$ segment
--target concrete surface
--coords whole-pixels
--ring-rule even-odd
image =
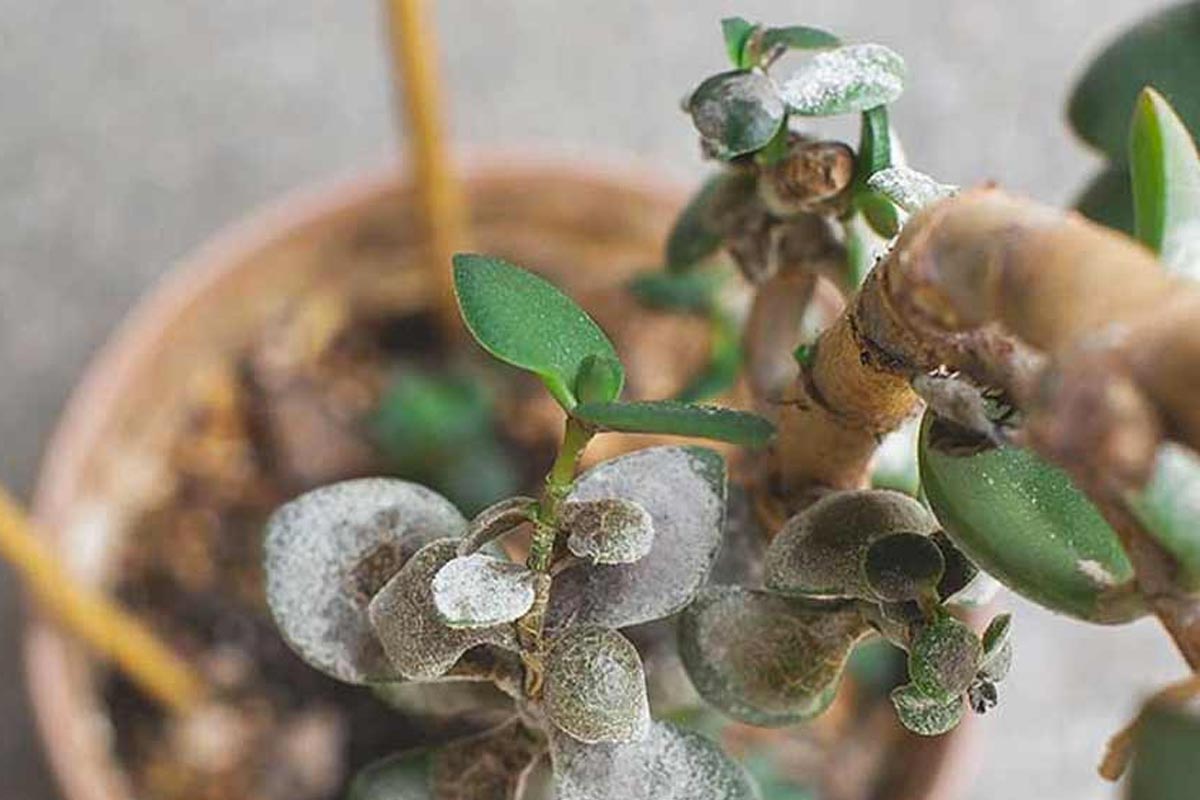
[[[0,0],[0,457],[0,478],[27,494],[55,418],[89,356],[148,285],[212,232],[289,189],[383,164],[395,156],[394,134],[377,8],[371,0],[90,0]],[[688,123],[676,102],[704,71],[723,68],[717,19],[732,12],[776,22],[806,22],[892,45],[909,59],[912,86],[894,113],[913,164],[947,181],[966,185],[990,177],[1049,201],[1067,201],[1094,164],[1065,131],[1061,109],[1071,79],[1090,52],[1157,3],[1138,0],[1031,0],[931,2],[658,0],[654,2],[533,0],[442,0],[440,14],[458,140],[475,145],[520,144],[591,156],[635,157],[689,180],[702,172]],[[1152,686],[1181,673],[1181,665],[1152,623],[1112,631],[1078,626],[1016,601],[1018,659],[1000,708],[981,722],[990,740],[982,775],[969,795],[976,800],[1006,800],[1013,796],[1082,800],[1116,795],[1094,776],[1102,744]],[[0,792],[4,800],[45,800],[54,796],[29,722],[17,658],[21,608],[9,574],[0,570]]]

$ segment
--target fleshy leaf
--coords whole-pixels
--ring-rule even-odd
[[[529,729],[520,720],[514,719],[493,729],[462,739],[455,740],[433,752],[430,774],[430,783],[436,800],[515,800],[519,797],[525,773],[545,751],[547,746],[545,739]]]
[[[718,74],[707,79],[694,91],[688,101],[688,109],[697,130],[721,159],[729,159],[759,150],[772,140],[785,121],[785,108],[774,83],[760,71],[737,70]]]
[[[925,595],[934,593],[945,571],[945,561],[941,550],[930,536],[902,532],[883,537],[871,543],[866,552],[863,564],[864,576],[871,592],[879,599],[888,602],[901,602],[915,600]]]
[[[1133,570],[1116,535],[1091,502],[1071,482],[1067,475],[1027,450],[1007,446],[961,453],[952,447],[953,436],[939,432],[945,427],[927,412],[923,423],[919,451],[923,489],[933,510],[954,543],[982,569],[1019,594],[1047,608],[1088,621],[1107,623],[1126,622],[1144,613],[1144,604],[1135,587]]]
[[[547,715],[558,728],[583,743],[626,742],[644,738],[650,722],[645,675],[639,654],[631,642],[615,630],[598,626],[578,626],[570,629],[553,642],[545,666],[545,702]]]
[[[497,258],[473,254],[459,254],[454,257],[455,287],[462,316],[469,330],[483,348],[500,360],[538,375],[558,402],[568,410],[576,404],[575,389],[584,360],[590,355],[618,359],[614,347],[604,333],[579,306],[545,279]]]
[[[857,44],[818,53],[782,85],[781,94],[791,111],[804,116],[828,116],[860,112],[895,101],[903,91],[906,71],[903,59],[889,48],[876,44]]]
[[[680,654],[694,686],[706,701],[728,715],[755,726],[783,726],[813,718],[825,710],[834,697],[842,671],[856,641],[870,629],[857,610],[849,605],[834,608],[820,607],[803,600],[734,586],[710,586],[681,614],[679,632]]]
[[[777,47],[783,47],[794,50],[804,50],[825,49],[837,47],[841,44],[840,39],[829,32],[816,28],[804,26],[786,26],[766,29],[762,32],[760,50],[764,53],[769,53]]]
[[[532,519],[537,506],[537,501],[529,497],[517,496],[502,500],[483,510],[472,519],[466,535],[459,546],[459,555],[469,555]]]
[[[526,566],[481,553],[455,557],[441,567],[433,578],[432,595],[435,607],[444,622],[452,628],[483,628],[514,621],[524,615],[533,606],[537,575]]]
[[[1140,716],[1134,740],[1134,754],[1129,782],[1129,800],[1193,800],[1197,789],[1196,755],[1200,750],[1200,708],[1194,700],[1188,703],[1151,702]]]
[[[860,211],[869,229],[882,238],[889,239],[899,232],[900,220],[896,206],[892,201],[869,185],[870,178],[875,174],[893,167],[893,139],[887,105],[878,105],[862,112],[860,139],[853,194],[855,207]]]
[[[1128,164],[1109,164],[1104,170],[1095,176],[1076,199],[1074,205],[1078,211],[1093,221],[1133,236],[1135,226],[1132,190]]]
[[[1169,270],[1200,281],[1200,155],[1193,137],[1165,99],[1150,87],[1139,95],[1131,125],[1130,160],[1137,237],[1158,254]]]
[[[274,620],[287,643],[312,666],[342,681],[357,683],[395,679],[398,674],[385,656],[367,617],[367,605],[374,596],[422,546],[435,539],[462,535],[467,521],[445,498],[421,486],[399,480],[370,478],[337,483],[306,493],[279,508],[268,521],[264,547],[267,598]]]
[[[551,734],[551,754],[557,789],[556,800],[614,800],[618,798],[652,798],[656,800],[758,800],[758,792],[743,768],[725,755],[717,745],[698,733],[681,729],[667,722],[655,721],[644,738],[636,742],[590,745],[579,742],[565,734]]]
[[[838,492],[825,496],[789,520],[772,542],[766,557],[765,584],[767,588],[786,593],[823,597],[853,597],[868,600],[876,599],[863,574],[862,566],[867,550],[874,541],[888,535],[901,532],[930,535],[938,529],[937,520],[916,500],[900,493],[887,490],[865,490],[850,492]]]
[[[1144,489],[1132,497],[1130,506],[1145,530],[1167,551],[1179,568],[1178,579],[1191,590],[1200,589],[1200,529],[1196,526],[1200,516],[1200,457],[1186,447],[1173,443],[1166,443],[1159,447],[1152,477]]]
[[[930,176],[907,167],[894,166],[873,173],[867,180],[867,185],[873,190],[882,194],[901,208],[910,213],[915,213],[927,206],[952,196],[958,191],[957,187],[939,183]]]
[[[431,782],[433,757],[431,750],[421,749],[401,753],[376,761],[360,771],[351,783],[346,795],[346,800],[435,800]]]
[[[569,533],[567,544],[572,553],[601,564],[613,564],[632,563],[646,556],[652,548],[654,535],[653,522],[648,512],[635,503],[618,498],[563,503],[560,517],[562,525]]]
[[[929,697],[946,699],[960,695],[969,687],[978,672],[983,651],[979,637],[966,625],[943,611],[930,623],[922,627],[914,639],[909,654],[909,673],[912,684]]]
[[[992,619],[982,637],[983,653],[979,668],[980,673],[984,678],[996,682],[1002,681],[1006,677],[1011,665],[1012,657],[1011,630],[1011,614],[1001,614]]]
[[[518,647],[513,626],[505,624],[484,628],[452,628],[444,623],[434,603],[432,582],[439,570],[457,556],[457,540],[444,539],[430,543],[416,553],[373,599],[368,608],[370,620],[387,655],[395,669],[402,677],[412,680],[430,680],[441,676],[450,670],[464,653],[478,645],[489,644],[512,650]]]
[[[923,736],[937,736],[948,732],[957,726],[964,714],[964,703],[961,695],[946,699],[932,698],[924,694],[912,684],[907,684],[892,691],[891,698],[899,719],[908,730]]]
[[[651,447],[602,463],[580,476],[567,500],[573,502],[619,497],[637,504],[647,511],[653,523],[654,539],[650,554],[632,564],[584,564],[565,571],[554,579],[547,620],[550,627],[572,624],[591,624],[620,628],[667,617],[688,604],[705,581],[720,549],[725,516],[726,482],[724,459],[712,450],[698,447]]]
[[[734,68],[743,69],[753,65],[746,62],[744,57],[747,41],[757,26],[741,17],[729,17],[721,20],[722,31],[728,56]]]
[[[622,365],[616,358],[597,355],[589,355],[582,362],[575,387],[575,391],[578,401],[582,403],[612,401],[619,396],[624,380],[624,371]]]
[[[657,433],[704,438],[752,447],[762,447],[774,436],[774,426],[767,420],[754,414],[721,407],[691,404],[664,400],[620,403],[591,403],[578,405],[572,412],[573,416],[602,430],[641,433]]]

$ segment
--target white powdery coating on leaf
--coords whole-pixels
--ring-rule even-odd
[[[531,497],[517,496],[502,500],[483,510],[472,519],[467,533],[459,547],[459,554],[464,556],[476,552],[496,539],[510,532],[531,519],[538,502]]]
[[[907,167],[891,167],[874,173],[868,178],[867,183],[870,188],[885,195],[893,202],[909,213],[915,213],[927,206],[950,197],[958,192],[958,187],[940,183],[928,175]]]
[[[698,733],[684,730],[665,722],[657,721],[652,723],[646,736],[640,741],[616,744],[583,744],[564,734],[551,733],[551,753],[556,785],[555,800],[757,800],[760,794],[741,766],[722,753],[718,746]]]
[[[452,559],[437,572],[432,582],[432,594],[435,605],[444,622],[452,627],[485,627],[518,619],[533,606],[537,576],[525,566],[483,554],[475,553]]]
[[[653,520],[645,509],[636,503],[620,498],[608,498],[603,500],[570,502],[562,504],[561,515],[563,526],[569,531],[568,548],[577,556],[591,558],[595,563],[608,564],[632,563],[646,556],[652,548],[654,536]]]
[[[654,538],[649,554],[634,563],[613,565],[585,564],[566,571],[554,579],[546,623],[552,629],[570,624],[595,624],[616,629],[662,618],[682,609],[705,582],[720,549],[724,527],[726,487],[724,462],[719,454],[704,447],[651,447],[604,463],[581,476],[567,500],[580,501],[619,497],[636,503],[648,512],[653,522]]]
[[[904,88],[905,66],[902,58],[890,49],[878,44],[862,44],[848,46],[817,54],[800,68],[782,87],[781,95],[794,112],[804,115],[822,116],[858,112],[889,103],[899,97]]]
[[[638,651],[629,640],[614,630],[597,626],[583,626],[571,629],[554,643],[547,659],[545,677],[545,699],[547,715],[560,729],[582,742],[627,742],[643,738],[651,722],[644,669]]]
[[[338,483],[309,492],[280,507],[268,521],[264,549],[267,600],[276,623],[287,643],[309,664],[334,677],[351,683],[395,679],[397,674],[384,655],[367,618],[366,607],[373,594],[397,572],[413,553],[432,540],[462,535],[467,522],[448,500],[420,485],[394,479],[370,478]]]

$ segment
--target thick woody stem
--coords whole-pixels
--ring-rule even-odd
[[[790,501],[819,488],[853,488],[864,484],[877,439],[919,409],[908,380],[916,374],[947,366],[1009,391],[1027,415],[1026,443],[1063,467],[1090,493],[1119,533],[1138,574],[1139,586],[1193,668],[1200,667],[1200,603],[1174,586],[1168,557],[1138,527],[1118,500],[1121,491],[1144,482],[1163,434],[1200,449],[1200,403],[1194,402],[1200,376],[1200,288],[1164,273],[1155,256],[1135,242],[1074,215],[1034,204],[991,188],[965,192],[912,217],[891,251],[838,320],[820,337],[811,363],[781,412],[774,468],[776,485]],[[1049,358],[1048,364],[1027,357],[1030,351]]]

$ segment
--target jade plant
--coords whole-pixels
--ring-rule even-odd
[[[538,492],[501,500],[469,518],[433,489],[398,479],[360,479],[317,489],[280,507],[267,526],[265,561],[269,604],[284,638],[301,657],[333,677],[400,698],[403,686],[495,685],[490,724],[466,738],[399,754],[364,770],[349,790],[355,800],[673,798],[731,800],[764,796],[748,772],[705,735],[655,714],[645,642],[667,635],[697,696],[729,719],[764,728],[814,720],[832,704],[857,647],[882,640],[905,654],[905,678],[889,689],[898,724],[921,736],[940,736],[996,704],[1015,652],[1013,618],[964,611],[989,600],[997,581],[1041,606],[1087,623],[1120,624],[1153,613],[1194,671],[1200,667],[1200,312],[1200,157],[1185,122],[1153,87],[1140,89],[1126,141],[1134,238],[991,187],[962,190],[907,166],[887,113],[908,79],[902,57],[880,44],[850,43],[812,27],[771,27],[732,17],[721,23],[730,67],[698,83],[683,104],[716,171],[682,212],[666,244],[663,269],[640,276],[629,289],[640,302],[710,320],[712,359],[679,399],[623,402],[624,366],[606,334],[575,303],[539,276],[491,256],[459,254],[452,270],[462,319],[477,343],[497,361],[536,375],[564,413],[563,440]],[[1117,777],[1132,753],[1131,793],[1138,800],[1193,797],[1200,683],[1193,678],[1162,692],[1115,742],[1102,771]],[[589,441],[608,432],[685,436],[724,442],[723,451],[687,444],[647,447],[580,470]],[[447,462],[496,464],[466,421]],[[856,114],[861,127],[856,147],[819,136],[823,118]],[[748,541],[751,563],[715,570],[723,546]],[[756,414],[692,401],[720,394],[754,406]],[[463,421],[479,403],[460,392]],[[410,446],[428,431],[400,426]]]

